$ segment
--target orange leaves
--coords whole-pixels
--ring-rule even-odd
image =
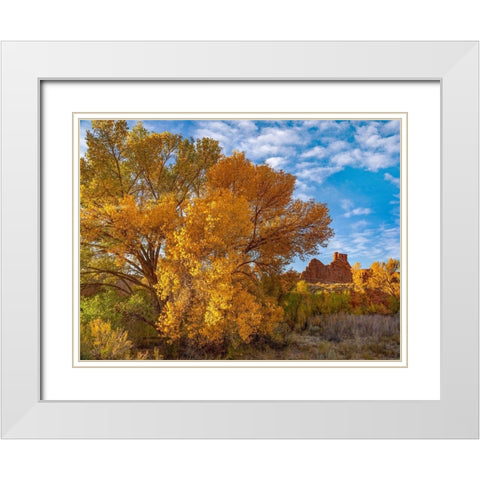
[[[245,198],[236,196],[228,190],[222,190],[208,194],[203,198],[196,199],[185,209],[185,224],[184,229],[185,241],[190,241],[191,248],[196,249],[196,256],[201,257],[209,254],[222,255],[228,252],[240,254],[241,247],[248,238],[251,231],[250,210]]]
[[[176,208],[176,201],[170,193],[158,201],[137,202],[133,196],[126,195],[115,202],[106,202],[100,205],[93,205],[86,209],[81,210],[82,237],[86,240],[105,240],[111,247],[117,244],[123,246],[125,252],[141,245],[142,239],[161,240],[165,237],[168,231],[178,223],[178,214]]]
[[[163,258],[159,260],[157,292],[166,303],[159,317],[158,327],[161,333],[171,340],[172,326],[175,322],[173,311],[177,314],[176,323],[179,333],[198,345],[249,342],[257,335],[272,335],[276,327],[283,318],[283,310],[273,296],[267,295],[261,285],[260,278],[263,272],[278,272],[293,256],[314,252],[319,244],[324,244],[332,234],[328,210],[325,205],[312,202],[307,203],[292,199],[295,177],[284,172],[277,172],[265,165],[258,166],[247,160],[243,154],[235,153],[210,168],[203,194],[186,203],[181,227],[168,237]]]
[[[283,317],[283,310],[278,303],[278,293],[267,293],[261,280],[267,274],[278,275],[294,257],[312,254],[332,236],[328,208],[324,204],[293,199],[295,176],[282,171],[275,171],[267,165],[256,165],[246,159],[244,153],[235,153],[229,157],[222,157],[218,142],[210,138],[192,140],[167,132],[148,132],[140,122],[130,131],[125,121],[92,121],[92,131],[87,133],[87,154],[81,161],[81,210],[82,274],[87,281],[116,277],[110,284],[120,280],[148,290],[158,316],[157,328],[166,341],[176,345],[186,341],[198,347],[248,343],[257,336],[271,335]]]
[[[368,276],[367,285],[369,288],[383,291],[397,298],[400,298],[400,264],[399,260],[390,258],[387,262],[375,262],[371,264],[369,278]]]
[[[354,264],[352,268],[352,273],[355,286],[359,291],[368,290],[374,292],[382,292],[398,299],[400,298],[400,264],[399,260],[390,258],[387,262],[376,262],[372,263],[369,269],[361,269],[359,263]]]
[[[200,197],[186,206],[183,226],[169,236],[165,251],[165,256],[159,259],[157,293],[167,303],[159,318],[159,330],[172,342],[171,336],[167,334],[172,330],[172,324],[176,322],[178,328],[183,325],[182,333],[199,344],[210,343],[221,343],[232,328],[228,327],[232,311],[232,302],[235,295],[241,287],[234,277],[238,265],[242,263],[244,256],[237,243],[244,241],[250,231],[249,207],[244,199],[235,197],[230,191],[224,191],[215,196]],[[172,313],[177,312],[176,321]]]
[[[183,324],[183,335],[200,345],[209,344],[220,344],[231,337],[240,337],[244,341],[248,341],[252,336],[261,332],[266,320],[262,315],[262,305],[255,296],[248,292],[249,285],[252,281],[247,274],[249,270],[249,258],[242,248],[251,236],[252,227],[249,204],[245,198],[236,196],[229,190],[219,190],[214,193],[207,194],[204,198],[197,198],[186,207],[183,226],[170,237],[166,247],[165,257],[160,260],[157,274],[159,279],[157,286],[159,296],[166,301],[166,306],[159,318],[159,330],[171,340],[171,336],[166,333],[171,332],[173,319],[172,312],[177,312],[177,323],[179,329]]]
[[[206,170],[220,159],[220,149],[217,142],[211,139],[204,139],[195,142],[167,132],[153,133],[146,130],[140,121],[131,131],[125,121],[99,121],[92,121],[92,128],[86,135],[88,150],[80,165],[81,245],[84,252],[89,251],[82,256],[91,260],[82,264],[82,274],[85,283],[96,281],[106,275],[128,280],[149,290],[157,309],[161,308],[154,286],[157,282],[156,271],[168,235],[172,235],[177,231],[183,216],[183,209],[192,196],[197,196],[205,180]]]
[[[208,174],[208,188],[214,191],[220,189],[228,189],[236,196],[241,196],[248,200],[254,211],[261,211],[265,215],[270,215],[272,218],[291,201],[296,177],[282,171],[276,171],[266,165],[255,165],[246,158],[244,153],[234,152],[231,157],[225,158],[211,169]]]
[[[264,271],[271,269],[279,270],[296,255],[300,257],[317,253],[318,245],[325,245],[333,233],[329,226],[331,221],[326,204],[296,200],[292,198],[295,181],[295,176],[281,171],[276,171],[266,165],[255,165],[244,157],[244,153],[234,153],[232,156],[224,159],[209,170],[207,188],[211,194],[227,189],[236,197],[244,198],[249,204],[251,224],[249,239],[242,247],[256,262],[258,269]]]

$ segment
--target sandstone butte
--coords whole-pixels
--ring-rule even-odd
[[[309,283],[353,283],[353,278],[350,263],[349,265],[347,254],[335,252],[331,263],[327,265],[323,264],[319,259],[312,259],[301,276],[302,279]],[[368,275],[368,270],[367,268],[363,274]]]

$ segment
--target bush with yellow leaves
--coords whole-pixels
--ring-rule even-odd
[[[128,333],[120,329],[112,329],[110,323],[97,318],[89,322],[85,322],[81,324],[81,342],[80,351],[82,360],[115,360],[128,358],[130,352],[132,347],[132,343],[128,338]]]

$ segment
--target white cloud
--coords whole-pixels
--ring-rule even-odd
[[[306,128],[320,128],[320,125],[325,121],[321,120],[305,120],[301,122],[301,125],[305,127]]]
[[[312,191],[314,190],[313,186],[296,178],[296,180],[295,187],[303,191]]]
[[[386,256],[399,259],[400,253],[400,226],[390,227],[381,226],[378,231],[379,237],[379,243],[382,247],[384,251]]]
[[[213,131],[221,132],[226,133],[231,133],[231,131],[235,129],[230,123],[222,121],[207,121],[201,124],[205,127],[204,128],[210,129]]]
[[[396,134],[399,133],[400,129],[400,120],[390,120],[392,121],[385,122],[380,125],[380,131],[382,135]]]
[[[306,164],[301,164],[301,169],[295,173],[298,178],[307,179],[311,181],[315,181],[316,183],[321,184],[330,176],[342,170],[342,167],[334,166],[321,166],[317,167],[310,164],[304,165]]]
[[[350,143],[338,137],[353,124],[349,121],[306,121],[298,122],[288,129],[270,125],[264,127],[248,119],[238,121],[199,121],[195,136],[199,137],[208,136],[218,140],[227,155],[234,149],[244,151],[249,159],[256,161],[266,161],[274,168],[281,168],[285,163],[278,159],[295,158],[316,160],[325,159],[324,165],[300,165],[298,175],[304,178],[310,178],[318,183],[322,183],[328,177],[348,166],[364,169],[375,172],[381,169],[395,166],[398,162],[399,136],[396,132],[398,121],[388,122],[370,122],[366,125],[355,126],[355,143]],[[316,127],[317,136],[321,133],[323,145],[313,146],[302,152],[301,147],[308,144]],[[390,132],[394,135],[387,136]]]
[[[265,160],[265,163],[274,169],[279,169],[286,165],[288,162],[285,158],[281,157],[270,157]]]
[[[351,237],[350,241],[353,246],[358,249],[362,249],[366,247],[371,241],[371,237],[372,231],[370,230],[365,230],[367,231],[360,232],[356,232],[351,235]]]
[[[381,169],[390,167],[395,165],[398,162],[393,158],[388,156],[382,153],[376,153],[372,154],[366,153],[363,159],[362,164],[367,170],[375,172]]]
[[[363,229],[370,224],[370,223],[365,220],[360,220],[356,222],[352,224],[351,223],[351,228],[355,230],[362,229]]]
[[[255,122],[247,120],[223,121],[197,121],[196,123],[197,129],[193,132],[193,136],[197,138],[208,137],[218,140],[225,153],[228,155],[233,149],[238,150],[243,150],[240,148],[240,142],[245,139],[255,135],[258,129]]]
[[[358,164],[361,164],[362,158],[362,152],[357,148],[346,152],[339,153],[332,157],[331,162],[336,165],[342,166],[346,166]]]
[[[342,209],[347,210],[348,210],[352,209],[353,205],[354,205],[352,201],[348,199],[344,199],[340,202]]]
[[[364,215],[368,215],[372,212],[370,208],[362,207],[358,207],[354,208],[354,204],[352,200],[348,199],[345,199],[341,200],[340,204],[343,210],[345,210],[344,217],[349,218],[352,216]],[[361,222],[357,222],[357,226],[359,223]]]
[[[314,193],[315,188],[314,190],[313,186],[306,183],[296,178],[295,184],[294,197],[303,201],[307,201],[313,198],[313,197],[314,196],[309,193]]]
[[[331,154],[339,152],[348,148],[349,144],[342,140],[338,140],[334,138],[324,138],[323,141],[329,142],[326,147],[318,145],[304,152],[300,156],[303,158],[310,158],[314,157],[318,159],[322,159]]]
[[[350,218],[352,216],[364,215],[368,215],[371,213],[371,209],[370,208],[366,208],[358,207],[346,212],[344,215],[346,218]]]
[[[149,132],[154,132],[156,129],[156,124],[155,122],[147,121],[140,121],[137,123],[141,123],[144,128]]]
[[[366,169],[372,171],[377,171],[380,169],[396,165],[398,161],[397,155],[400,150],[400,134],[389,135],[387,134],[395,132],[396,124],[383,124],[379,122],[370,122],[368,125],[355,126],[355,133],[354,137],[358,148],[348,151],[342,152],[332,158],[332,162],[341,165],[349,165]]]
[[[399,134],[391,136],[382,138],[382,140],[379,140],[378,143],[379,148],[382,148],[387,152],[392,154],[400,151],[400,136]]]
[[[325,157],[327,153],[327,149],[325,147],[319,146],[315,146],[315,147],[302,153],[300,157],[304,158],[308,158],[315,157],[320,159]]]
[[[209,128],[201,128],[195,131],[195,137],[200,138],[207,137],[212,138],[221,142],[222,146],[225,147],[230,144],[230,137],[225,135],[219,131]]]
[[[313,197],[307,194],[300,192],[295,191],[293,195],[294,198],[306,202],[313,199]]]
[[[345,121],[339,122],[326,120],[324,121],[320,121],[319,123],[318,130],[321,132],[327,131],[338,132],[346,130],[349,127],[350,123],[349,121]]]
[[[388,226],[382,225],[377,228],[367,228],[367,223],[363,220],[353,224],[356,228],[348,235],[337,235],[330,241],[328,246],[324,251],[324,258],[330,258],[334,251],[340,251],[349,255],[349,262],[353,265],[360,257],[372,259],[363,265],[364,268],[368,268],[373,261],[387,261],[389,257],[399,259],[400,251],[400,230],[399,226]]]
[[[259,130],[258,129],[258,128],[254,121],[246,120],[240,120],[236,122],[236,123],[240,130],[246,134],[251,134]]]
[[[380,137],[376,123],[372,122],[367,125],[359,126],[356,127],[356,133],[354,136],[355,140],[364,148],[377,148],[379,140],[383,138]]]
[[[245,137],[239,142],[240,149],[245,151],[249,157],[256,158],[261,158],[267,156],[285,156],[294,153],[295,147],[305,142],[297,131],[290,129],[286,130],[275,127],[266,127],[260,130],[259,135]]]
[[[332,157],[331,162],[336,165],[344,167],[348,166],[364,168],[370,171],[378,171],[379,169],[386,168],[393,166],[397,163],[396,159],[384,153],[375,153],[367,151],[363,151],[356,147],[355,149],[340,153]]]
[[[328,144],[328,148],[329,152],[338,152],[347,148],[349,144],[346,142],[342,140],[335,140]]]
[[[394,177],[390,174],[389,173],[385,173],[384,178],[387,181],[398,187],[400,186],[400,178]]]
[[[261,130],[261,134],[249,140],[253,143],[267,144],[278,145],[282,145],[296,143],[301,143],[302,141],[297,132],[291,129],[285,130],[281,128],[271,127],[266,127]]]

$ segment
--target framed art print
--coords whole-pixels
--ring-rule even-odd
[[[406,218],[407,118],[405,113],[340,115],[284,113],[225,113],[103,114],[74,113],[73,221],[75,245],[73,255],[74,309],[74,366],[130,365],[142,366],[153,360],[155,366],[283,366],[320,365],[319,361],[339,366],[350,360],[360,366],[376,360],[375,365],[406,364],[406,314],[401,322],[401,276],[407,278],[407,258],[401,264],[401,178],[404,186],[403,209]],[[120,342],[99,342],[92,330],[98,328],[126,337]],[[119,183],[113,197],[108,182]],[[109,142],[116,142],[115,154],[108,149]]]
[[[3,43],[3,207],[2,360],[3,436],[19,438],[478,438],[478,44],[474,42],[347,43],[299,42],[114,43],[10,42]],[[215,66],[196,61],[178,66],[174,58],[216,58]]]

